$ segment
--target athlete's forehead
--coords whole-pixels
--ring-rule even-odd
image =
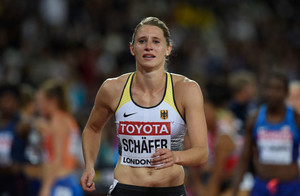
[[[283,88],[285,87],[284,81],[279,78],[275,77],[273,77],[269,79],[267,83],[267,88],[273,87],[280,88],[278,87]]]
[[[145,25],[141,26],[138,30],[136,35],[136,39],[139,39],[144,37],[145,38],[150,38],[163,39],[165,40],[162,29],[159,28],[159,27],[151,25]]]

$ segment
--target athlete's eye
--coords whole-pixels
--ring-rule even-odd
[[[153,43],[157,44],[161,42],[157,40],[155,40],[154,39]]]
[[[147,41],[145,40],[142,39],[142,40],[137,41],[141,44],[145,43]]]

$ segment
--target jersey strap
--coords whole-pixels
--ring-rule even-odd
[[[166,81],[167,79],[166,86],[165,95],[163,99],[163,101],[167,103],[184,119],[177,108],[174,96],[174,90],[173,86],[172,75],[168,72],[166,72]],[[131,94],[131,86],[133,78],[135,74],[135,72],[134,72],[130,74],[125,84],[120,100],[117,108],[115,112],[115,113],[126,103],[130,101],[132,101]]]
[[[166,93],[164,99],[164,101],[170,105],[179,115],[180,116],[182,117],[177,108],[174,96],[174,90],[173,85],[172,78],[171,74],[167,72],[167,86]]]
[[[131,101],[130,90],[131,83],[133,76],[136,73],[134,72],[130,74],[125,84],[120,100],[117,108],[115,112],[116,113],[120,107],[121,107],[126,103],[130,101]]]

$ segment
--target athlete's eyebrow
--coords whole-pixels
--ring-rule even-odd
[[[144,39],[148,39],[150,37],[148,36],[140,36],[142,37],[138,37],[137,40]],[[161,38],[154,36],[150,38],[154,39],[161,40]]]
[[[161,40],[161,38],[157,37],[154,36],[153,39]]]

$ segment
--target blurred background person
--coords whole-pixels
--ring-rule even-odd
[[[264,104],[260,106],[257,112],[251,116],[247,124],[245,135],[245,140],[243,152],[241,156],[240,163],[237,172],[237,176],[233,195],[236,195],[239,188],[239,184],[244,174],[249,168],[249,162],[253,161],[255,180],[254,185],[251,192],[251,196],[296,196],[300,195],[300,181],[297,163],[299,152],[300,133],[299,129],[300,125],[300,115],[291,108],[286,106],[285,101],[288,94],[288,80],[286,76],[279,72],[273,72],[268,76],[264,90]]]
[[[258,96],[257,91],[261,86],[257,86],[257,78],[253,72],[249,70],[245,70],[237,70],[230,73],[229,72],[228,81],[231,93],[231,97],[229,101],[228,106],[235,116],[237,120],[236,122],[239,134],[243,137],[244,132],[246,120],[251,113],[256,109]],[[247,194],[253,185],[253,177],[251,172],[247,172],[244,176],[241,186],[240,195]],[[253,167],[250,162],[250,168],[254,168]]]
[[[241,70],[233,72],[228,76],[230,91],[231,89],[231,98],[228,104],[229,109],[232,111],[235,116],[239,121],[239,129],[240,133],[244,133],[243,132],[242,128],[248,115],[251,110],[255,109],[256,90],[256,86],[255,77],[253,73],[249,71]]]
[[[291,105],[295,110],[296,111],[299,113],[300,113],[300,81],[291,81],[289,84],[289,93],[287,99],[287,104]]]
[[[19,107],[19,98],[20,94],[17,86],[9,84],[2,84],[0,87],[0,195],[25,195],[24,191],[26,188],[26,182],[23,175],[22,176],[21,167],[23,165],[19,164],[24,161],[23,151],[22,146],[24,146],[23,141],[19,139],[18,130],[18,126],[20,122]]]
[[[78,152],[80,152],[80,145],[79,141],[80,137],[79,132],[79,128],[74,118],[70,115],[68,103],[64,87],[59,83],[52,81],[48,81],[42,85],[38,92],[37,97],[38,108],[42,118],[36,123],[42,135],[44,144],[45,158],[43,165],[42,178],[42,185],[39,194],[40,196],[55,195],[74,195],[78,196],[83,195],[83,192],[78,182],[79,182],[74,172],[80,167],[80,162],[78,159]]]
[[[222,195],[230,195],[231,191],[234,170],[238,161],[240,152],[240,148],[242,144],[241,137],[238,133],[238,124],[237,119],[227,106],[230,96],[230,90],[225,79],[215,79],[210,81],[206,86],[205,112],[208,128],[209,154],[208,163],[201,167],[192,169],[191,175],[192,177],[191,182],[194,183],[196,195],[215,196]]]
[[[20,89],[21,94],[20,95],[20,119],[21,121],[18,127],[18,131],[20,136],[21,136],[25,142],[24,155],[26,161],[25,162],[22,167],[22,169],[26,177],[27,183],[27,187],[26,194],[32,196],[37,195],[40,187],[41,175],[42,169],[41,171],[42,156],[43,158],[42,151],[43,151],[42,146],[42,139],[35,125],[37,117],[37,113],[35,99],[35,92],[34,88],[29,85],[23,84]]]

